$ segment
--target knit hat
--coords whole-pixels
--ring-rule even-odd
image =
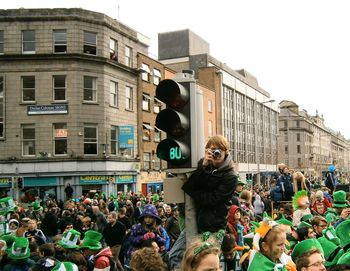
[[[293,249],[291,257],[294,262],[296,261],[296,258],[309,251],[313,249],[318,249],[323,256],[324,252],[323,249],[321,245],[317,240],[318,239],[311,238],[313,239],[307,239],[302,241],[295,245],[294,249]]]
[[[0,200],[0,215],[2,215],[7,216],[5,215],[9,212],[15,212],[17,210],[17,206],[16,206],[14,201],[12,197],[6,197],[1,199]]]
[[[330,226],[325,229],[323,230],[322,231],[323,236],[336,245],[340,245],[340,240],[336,234],[336,232],[333,226]]]
[[[155,218],[158,223],[160,224],[162,221],[158,214],[157,210],[155,206],[151,204],[146,204],[144,208],[142,213],[139,217],[139,221],[141,222],[145,216],[149,216]]]
[[[336,228],[336,234],[339,238],[340,239],[340,243],[341,247],[344,247],[350,244],[350,221],[349,219],[340,223]]]
[[[75,264],[71,262],[61,262],[56,265],[55,266],[52,270],[53,271],[79,271],[78,266]]]
[[[225,234],[221,245],[221,249],[223,253],[227,253],[234,249],[234,248],[237,244],[235,238],[232,234]]]
[[[58,241],[58,244],[64,248],[73,249],[77,248],[80,246],[78,245],[80,238],[80,232],[77,231],[73,229],[69,229],[71,230],[65,232],[63,235],[62,239]]]
[[[346,192],[342,190],[340,190],[333,193],[333,202],[332,204],[333,208],[347,208],[348,206],[346,202]]]
[[[27,238],[23,237],[16,237],[11,247],[7,248],[6,252],[7,252],[9,258],[16,260],[19,259],[25,259],[29,257],[30,255],[29,242]]]
[[[38,212],[43,210],[43,208],[44,207],[40,206],[40,202],[38,201],[36,201],[32,203],[33,209],[34,212]]]
[[[317,239],[321,246],[322,246],[324,252],[324,256],[326,261],[325,267],[331,266],[337,263],[339,259],[344,253],[343,249],[336,245],[325,237],[321,237]]]
[[[102,234],[96,231],[92,230],[88,230],[85,234],[84,238],[81,245],[81,248],[86,248],[92,250],[98,250],[102,248],[102,245],[100,241],[102,238],[103,237]]]
[[[350,251],[349,251],[345,253],[339,258],[339,259],[337,263],[338,265],[341,264],[349,264],[350,262]]]

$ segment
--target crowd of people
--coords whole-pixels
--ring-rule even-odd
[[[196,214],[192,222],[197,224],[198,234],[192,237],[186,236],[185,213],[185,204],[165,203],[162,192],[145,194],[131,192],[127,193],[84,195],[79,198],[72,199],[70,195],[64,203],[53,198],[37,199],[26,207],[9,196],[0,199],[0,270],[10,271],[21,270],[54,270],[113,271],[117,270],[152,271],[182,270],[187,271],[221,270],[272,271],[282,270],[295,271],[329,270],[333,271],[350,270],[350,214],[349,195],[344,191],[336,189],[336,184],[320,186],[316,189],[309,186],[303,174],[297,171],[292,174],[286,165],[279,164],[280,175],[271,183],[271,187],[265,190],[242,181],[235,172],[227,141],[222,136],[214,136],[209,139],[205,147],[205,157],[198,162],[198,166],[181,188],[193,199]]]

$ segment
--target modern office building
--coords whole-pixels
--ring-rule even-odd
[[[147,55],[149,39],[118,21],[103,14],[80,9],[20,9],[16,10],[0,10],[0,183],[1,191],[7,193],[11,187],[16,186],[16,177],[23,177],[24,187],[22,191],[28,198],[37,195],[53,194],[64,199],[63,191],[68,182],[72,185],[77,196],[89,191],[108,192],[135,190],[140,156],[137,143],[138,132],[137,105],[139,72],[137,56],[138,52]]]
[[[234,70],[225,64],[211,56],[208,43],[189,29],[158,34],[158,56],[160,61],[175,71],[180,71],[184,69],[191,69],[195,71],[198,82],[215,90],[216,104],[208,102],[206,109],[210,111],[211,105],[215,105],[217,111],[216,118],[217,128],[215,133],[224,135],[228,139],[236,165],[236,170],[240,172],[245,179],[245,173],[262,173],[276,170],[277,158],[278,109],[278,107],[268,92],[259,86],[256,78],[245,70]]]

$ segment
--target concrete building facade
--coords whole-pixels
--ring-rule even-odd
[[[129,27],[103,14],[79,9],[19,9],[17,10],[0,10],[0,100],[1,106],[0,161],[0,174],[2,191],[6,192],[17,184],[13,181],[19,176],[23,177],[25,189],[21,193],[29,195],[38,194],[42,196],[51,193],[62,199],[64,187],[69,183],[73,186],[76,195],[90,191],[113,193],[119,191],[136,190],[137,168],[140,154],[137,146],[138,127],[137,113],[138,109],[137,99],[139,74],[137,63],[137,52],[148,54],[148,39]]]

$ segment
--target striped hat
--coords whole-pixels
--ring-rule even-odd
[[[0,222],[0,236],[10,233],[9,226],[6,222]]]
[[[8,255],[9,258],[12,259],[17,260],[29,258],[30,254],[29,243],[28,239],[24,237],[16,237],[11,247],[8,247],[6,251]]]
[[[52,270],[53,271],[79,271],[77,265],[71,262],[61,262],[57,264]]]
[[[14,201],[12,197],[7,197],[0,199],[0,213],[1,215],[5,215],[9,212],[15,212],[17,210],[17,206],[16,206]]]
[[[80,232],[77,231],[73,229],[69,229],[71,230],[64,232],[62,239],[58,241],[58,244],[64,248],[73,249],[78,248],[79,246],[80,236]]]

